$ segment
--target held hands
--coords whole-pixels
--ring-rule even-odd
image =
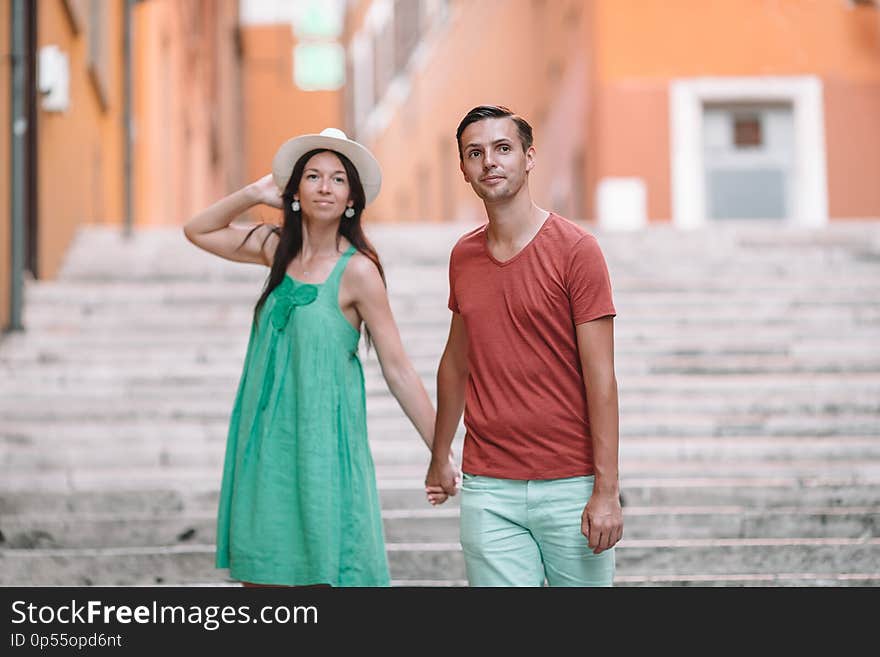
[[[441,504],[447,500],[449,496],[454,496],[459,490],[461,483],[461,474],[452,455],[451,453],[446,460],[437,460],[432,458],[425,481],[425,489],[427,498],[430,504],[434,506]]]
[[[264,176],[250,185],[250,190],[257,202],[276,208],[281,208],[283,201],[281,197],[281,192],[275,184],[272,174],[271,173]]]
[[[623,531],[623,521],[619,495],[617,492],[611,493],[604,493],[594,489],[590,499],[586,505],[582,514],[581,527],[582,534],[587,538],[589,547],[596,555],[612,547],[621,539]]]

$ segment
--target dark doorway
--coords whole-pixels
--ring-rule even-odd
[[[27,125],[24,150],[24,208],[25,240],[24,269],[29,272],[36,278],[38,274],[38,231],[37,156],[38,152],[37,131],[37,10],[39,2],[24,2],[25,39],[25,110]]]

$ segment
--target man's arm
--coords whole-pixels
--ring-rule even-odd
[[[468,374],[467,358],[468,348],[466,329],[461,314],[453,313],[448,340],[438,368],[437,379],[437,411],[431,461],[425,482],[427,490],[440,486],[449,495],[455,495],[459,483],[456,470],[452,464],[452,444],[464,409],[465,399],[465,390]]]
[[[622,538],[623,524],[619,495],[618,458],[619,444],[619,417],[617,384],[614,369],[613,317],[609,316],[577,325],[576,330],[579,353],[584,380],[589,415],[595,473],[593,492],[582,514],[582,533],[587,537],[589,547],[597,554],[614,546]]]

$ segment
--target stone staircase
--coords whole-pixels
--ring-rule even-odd
[[[611,270],[617,308],[616,363],[621,405],[621,472],[626,534],[617,551],[617,585],[734,586],[880,586],[880,222],[842,223],[814,231],[751,225],[722,225],[711,231],[682,232],[663,225],[635,233],[597,233]],[[198,251],[176,230],[143,230],[128,242],[114,230],[94,228],[80,232],[57,281],[27,283],[25,332],[0,338],[0,585],[235,584],[213,567],[214,518],[228,417],[245,350],[252,307],[262,282],[263,268],[226,262]],[[394,585],[465,585],[457,528],[458,499],[431,509],[420,491],[429,454],[383,383],[375,354],[362,354],[366,372],[370,437],[376,463]],[[450,247],[467,226],[380,225],[369,230],[385,262],[392,304],[408,352],[433,398],[435,369],[448,331],[446,266]]]

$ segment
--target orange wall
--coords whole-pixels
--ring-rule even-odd
[[[182,198],[181,171],[182,148],[175,147],[182,142],[183,128],[179,119],[179,82],[173,77],[181,58],[180,45],[171,32],[168,4],[160,2],[149,2],[134,5],[134,22],[137,34],[133,55],[133,110],[135,125],[133,168],[135,172],[134,201],[134,214],[139,224],[167,224],[179,219],[186,211],[181,205]],[[190,186],[196,187],[201,183],[192,176]]]
[[[121,50],[122,0],[109,0],[103,5],[107,12],[107,72],[108,108],[102,108],[87,69],[87,40],[84,33],[74,34],[61,0],[53,0],[39,3],[38,20],[38,48],[53,43],[69,56],[70,86],[70,104],[67,112],[47,112],[38,105],[38,262],[40,278],[54,277],[78,225],[86,222],[119,223],[122,212],[122,188],[118,181],[122,163],[121,106]]]
[[[880,11],[875,7],[854,7],[844,0],[621,0],[485,0],[478,3],[452,0],[450,21],[428,37],[427,57],[412,75],[406,99],[392,108],[389,121],[377,134],[357,135],[374,149],[384,168],[383,190],[367,216],[383,220],[482,220],[483,209],[459,174],[453,133],[461,116],[476,103],[503,103],[527,117],[535,129],[538,165],[531,175],[531,190],[537,203],[576,218],[593,219],[596,184],[605,177],[638,177],[646,181],[648,218],[667,222],[672,217],[668,85],[675,78],[711,76],[811,75],[821,78],[824,87],[829,209],[831,217],[879,216],[880,122],[875,119],[880,99]],[[363,0],[349,9],[348,38],[360,30],[371,2]]]
[[[133,164],[134,216],[139,224],[176,224],[240,183],[242,168],[239,65],[236,49],[238,0],[152,0],[133,5],[132,22],[134,159]],[[79,224],[123,225],[125,189],[123,111],[123,0],[101,1],[106,33],[106,106],[102,105],[87,67],[89,20],[85,11],[83,29],[75,34],[62,0],[42,0],[38,7],[38,46],[55,44],[70,57],[70,107],[62,113],[38,110],[38,203],[39,277],[54,277]]]
[[[11,214],[9,176],[11,160],[9,127],[10,123],[10,92],[11,76],[10,53],[11,49],[10,36],[11,17],[10,12],[11,3],[5,2],[0,5],[0,60],[0,136],[0,331],[8,327],[10,316],[11,252]]]
[[[133,53],[133,110],[135,122],[134,173],[135,218],[138,225],[180,225],[192,214],[240,185],[244,149],[241,143],[241,117],[239,109],[239,62],[236,54],[237,4],[234,0],[198,1],[152,0],[134,5],[133,18],[135,35]]]
[[[877,35],[880,25],[877,8],[868,7],[849,8],[847,0],[677,0],[596,0],[598,26],[595,43],[599,77],[604,81],[632,78],[661,78],[718,75],[796,74],[837,75],[851,79],[880,79],[877,63]]]
[[[713,2],[697,0],[596,0],[596,20],[594,33],[596,94],[595,141],[586,145],[592,163],[591,187],[604,176],[639,176],[648,186],[648,214],[651,219],[668,219],[671,214],[667,83],[674,78],[701,76],[810,75],[821,76],[825,90],[826,141],[828,160],[829,210],[831,217],[880,216],[880,193],[876,182],[880,177],[880,121],[876,120],[880,103],[880,12],[874,7],[848,7],[848,3],[819,0],[724,0]]]
[[[246,120],[246,182],[252,181],[270,172],[272,159],[279,145],[291,137],[307,133],[318,133],[326,127],[344,128],[342,113],[342,91],[302,91],[293,82],[293,52],[296,42],[290,24],[282,25],[255,25],[242,27],[243,67],[243,104]]]
[[[555,204],[561,213],[578,205],[572,198],[581,185],[571,179],[572,161],[587,135],[586,113],[587,91],[580,76],[589,75],[588,53],[583,44],[588,7],[581,1],[486,0],[475,4],[461,0],[450,3],[451,13],[448,23],[437,31],[437,48],[427,50],[425,61],[413,77],[408,96],[395,110],[386,130],[374,138],[364,137],[383,166],[383,188],[375,204],[367,212],[369,218],[385,221],[429,220],[438,221],[454,219],[475,222],[485,221],[484,207],[459,172],[455,133],[459,121],[472,107],[482,104],[504,104],[525,117],[533,125],[538,162],[532,174],[531,190],[537,204],[547,207]]]
[[[587,147],[593,154],[589,186],[593,191],[602,177],[626,177],[635,176],[643,178],[648,191],[646,215],[651,218],[669,218],[671,205],[671,176],[668,164],[670,148],[669,129],[669,103],[666,82],[641,79],[613,85],[599,85],[594,109],[597,127]]]
[[[235,190],[246,180],[245,146],[247,141],[244,133],[246,117],[243,113],[243,64],[240,49],[240,37],[238,7],[238,0],[224,0],[214,4],[216,14],[213,50],[216,54],[217,72],[214,77],[216,87],[213,94],[217,101],[213,103],[214,120],[217,127],[217,143],[215,168],[219,169],[215,181],[215,195]]]

